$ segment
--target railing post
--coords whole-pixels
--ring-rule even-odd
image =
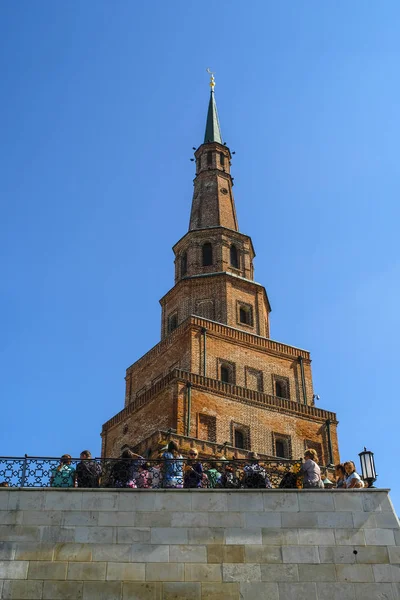
[[[25,487],[26,479],[27,463],[28,455],[26,454],[25,453],[24,457],[22,470],[21,483],[20,487]]]

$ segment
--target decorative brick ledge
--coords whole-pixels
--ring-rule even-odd
[[[274,411],[283,412],[307,418],[319,419],[322,422],[330,419],[333,424],[337,424],[336,414],[335,413],[293,401],[277,397],[231,384],[224,383],[220,381],[184,371],[178,369],[174,369],[140,396],[134,400],[126,407],[103,425],[103,433],[115,425],[119,423],[129,415],[138,410],[147,403],[162,390],[168,386],[174,380],[184,383],[190,382],[194,389],[200,389],[218,394],[227,397],[231,400],[248,403],[258,407],[264,407]]]
[[[192,327],[200,329],[206,327],[207,333],[226,337],[239,342],[244,343],[261,350],[278,355],[295,359],[300,356],[307,361],[310,361],[310,354],[308,351],[281,343],[276,341],[243,331],[218,322],[209,320],[193,315],[192,315],[185,320],[171,333],[129,367],[127,369],[127,376],[134,366],[148,363],[161,354],[170,346],[175,343],[176,339]]]
[[[207,334],[219,334],[237,341],[246,343],[252,346],[281,355],[289,356],[295,358],[301,357],[306,360],[310,360],[310,354],[308,351],[281,343],[276,341],[253,334],[213,321],[211,321],[192,315],[189,319],[191,324],[202,328],[207,327]]]

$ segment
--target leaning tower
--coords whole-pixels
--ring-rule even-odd
[[[240,231],[235,208],[231,170],[232,155],[221,134],[212,76],[204,140],[194,153],[196,169],[192,204],[188,231],[178,240],[173,249],[175,256],[175,285],[161,298],[161,341],[127,369],[125,407],[102,426],[102,456],[117,456],[125,446],[136,448],[150,456],[168,432],[183,445],[195,442],[203,454],[214,454],[221,445],[232,450],[239,456],[250,449],[265,457],[299,458],[307,447],[316,449],[321,465],[338,461],[337,422],[335,414],[314,406],[310,352],[270,339],[270,316],[271,308],[265,288],[254,279],[254,249],[251,238]]]

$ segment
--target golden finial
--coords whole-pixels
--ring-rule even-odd
[[[214,91],[215,83],[214,74],[216,74],[209,69],[211,68],[206,68],[207,72],[209,73],[211,77],[210,78],[210,84],[211,91]]]

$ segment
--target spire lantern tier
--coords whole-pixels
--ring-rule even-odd
[[[194,189],[189,227],[189,231],[213,227],[225,227],[238,232],[238,225],[232,188],[234,183],[230,173],[231,163],[231,154],[229,148],[223,144],[221,134],[214,94],[214,80],[212,76],[210,85],[211,91],[206,126],[205,140],[194,153],[196,161],[196,176],[194,180]]]

